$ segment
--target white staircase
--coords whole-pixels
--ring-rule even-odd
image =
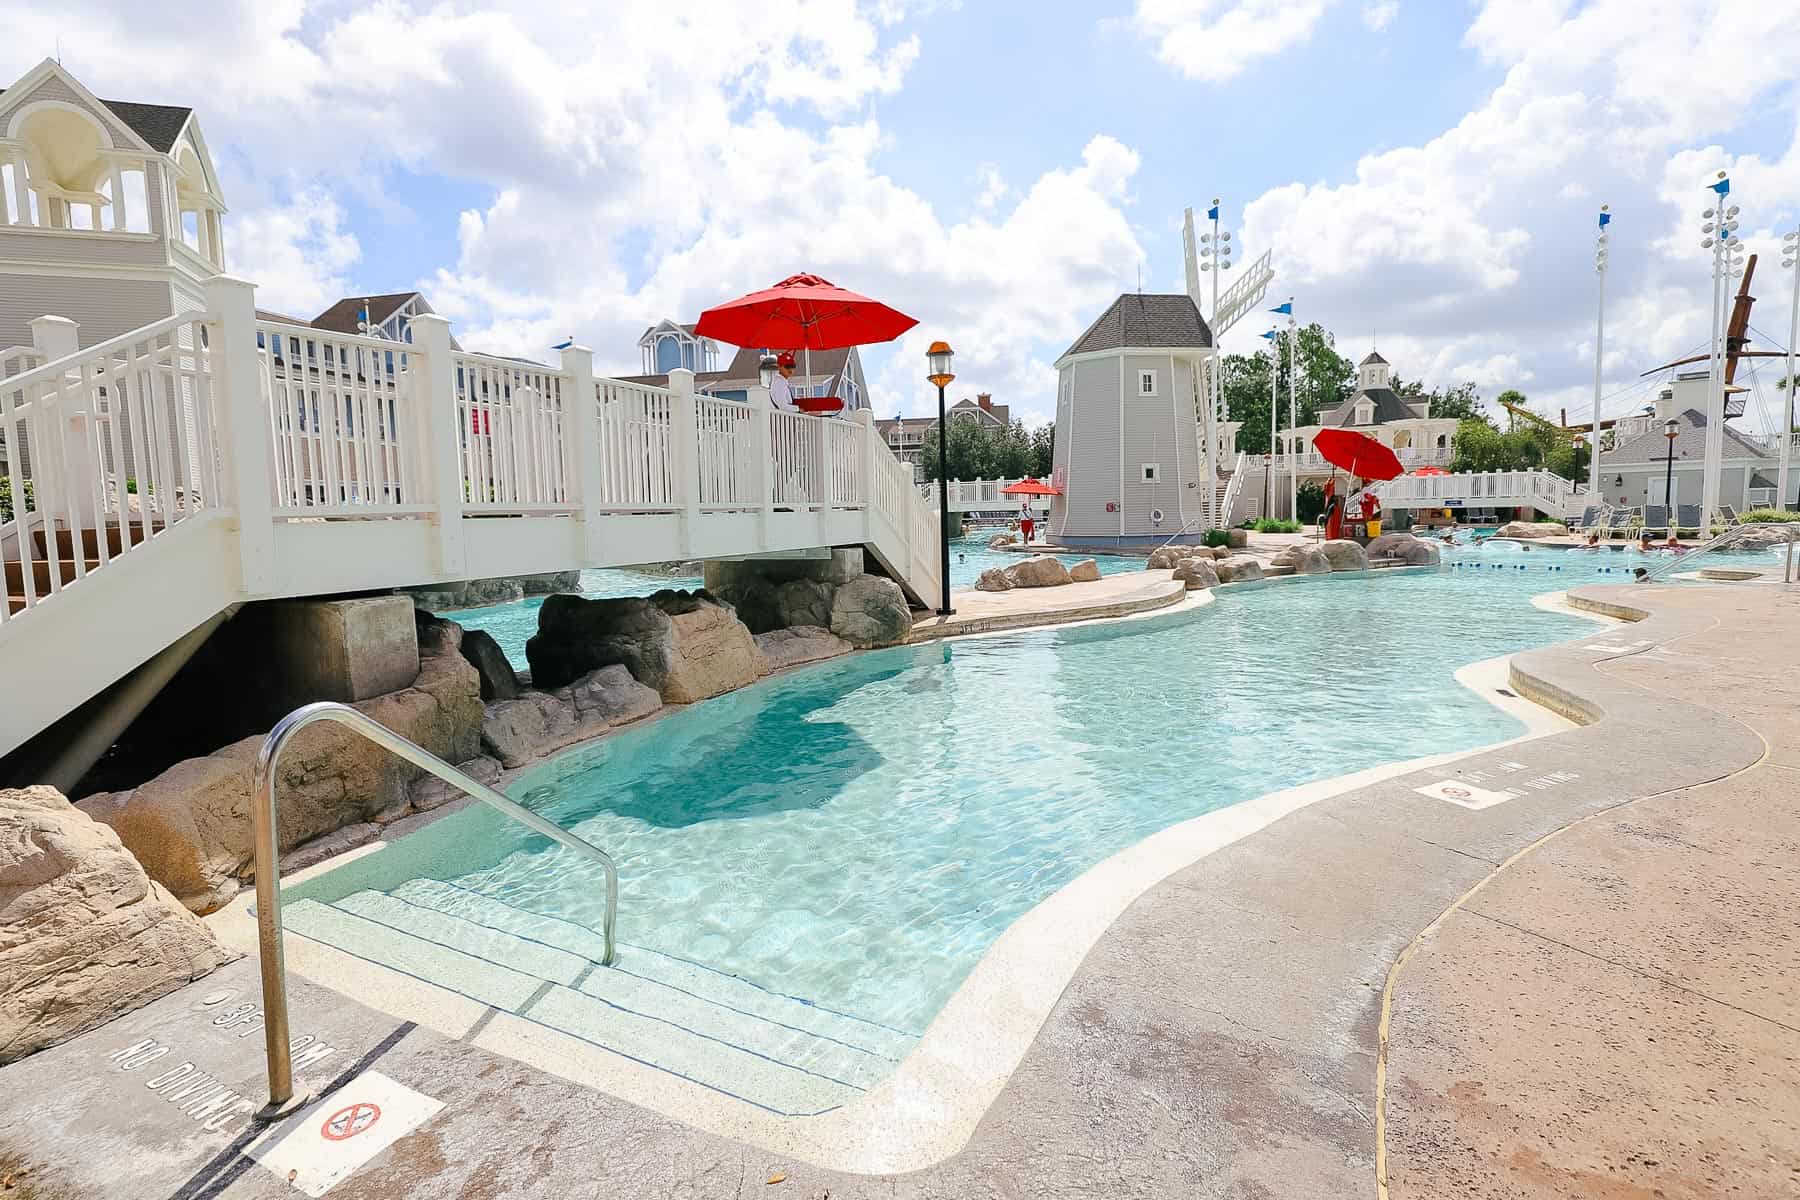
[[[634,945],[620,944],[617,965],[601,968],[602,944],[599,934],[566,920],[541,916],[453,884],[414,878],[388,892],[360,891],[330,903],[305,898],[283,906],[286,930],[425,980],[500,1010],[784,1115],[811,1115],[841,1105],[881,1081],[916,1043],[917,1036],[780,993],[699,964]]]
[[[594,378],[591,351],[572,347],[555,366],[465,353],[452,347],[448,321],[428,315],[413,322],[414,342],[401,343],[257,320],[251,285],[220,275],[207,283],[206,306],[80,351],[70,322],[43,322],[46,345],[8,353],[0,379],[0,440],[5,443],[11,517],[0,519],[0,675],[25,702],[0,705],[0,756],[6,755],[231,605],[245,601],[648,562],[860,546],[922,607],[940,591],[939,523],[864,411],[847,420],[775,411],[756,393],[747,404],[695,394],[691,372],[675,371],[667,389]]]

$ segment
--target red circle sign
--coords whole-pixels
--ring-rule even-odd
[[[1463,799],[1464,798],[1470,798],[1471,792],[1463,788],[1452,786],[1446,786],[1441,789],[1446,797]]]
[[[380,1109],[376,1104],[359,1102],[342,1108],[327,1118],[320,1128],[321,1137],[331,1141],[342,1141],[362,1132],[373,1126],[380,1117]]]

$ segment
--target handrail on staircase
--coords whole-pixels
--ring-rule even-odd
[[[282,936],[277,835],[277,769],[281,754],[291,738],[304,727],[323,720],[342,724],[409,762],[579,854],[598,862],[605,874],[606,900],[603,922],[604,966],[615,963],[614,933],[618,888],[616,864],[604,851],[473,778],[352,707],[330,701],[307,704],[286,715],[265,738],[255,763],[253,821],[260,961],[270,1100],[257,1118],[270,1121],[293,1112],[308,1098],[294,1096]]]

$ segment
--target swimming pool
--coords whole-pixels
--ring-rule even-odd
[[[1212,605],[1129,622],[1026,632],[870,652],[792,672],[578,749],[525,773],[507,790],[615,855],[621,871],[618,966],[598,969],[602,879],[591,865],[478,804],[288,890],[290,930],[458,991],[508,1015],[782,1114],[818,1113],[848,1102],[889,1075],[994,940],[1023,913],[1100,860],[1170,825],[1282,788],[1404,758],[1477,747],[1519,733],[1519,724],[1453,680],[1461,665],[1581,633],[1584,621],[1530,605],[1531,595],[1629,570],[1635,551],[1594,555],[1497,545],[1455,551],[1444,570],[1318,577],[1222,589]],[[1773,565],[1769,552],[1719,559]]]

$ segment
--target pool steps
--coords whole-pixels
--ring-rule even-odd
[[[826,1111],[856,1097],[887,1075],[917,1040],[916,1036],[761,987],[743,979],[643,947],[621,943],[615,967],[600,967],[601,938],[583,925],[530,912],[451,884],[415,878],[387,892],[361,891],[327,904],[304,898],[283,907],[288,930],[421,979],[506,1012],[781,1114],[806,1115]]]

